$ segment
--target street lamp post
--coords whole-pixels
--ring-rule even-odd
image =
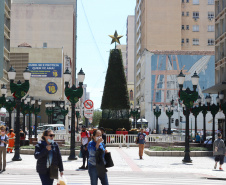
[[[196,90],[199,81],[199,77],[195,71],[194,75],[191,78],[193,87],[193,91],[192,91],[188,88],[185,90],[183,90],[183,85],[185,80],[185,76],[181,69],[181,71],[177,78],[178,78],[178,82],[180,90],[179,91],[179,96],[185,106],[186,110],[186,127],[185,144],[185,155],[183,161],[185,163],[191,163],[192,161],[190,158],[189,138],[189,118],[190,110],[193,106],[195,100],[196,101],[198,98],[198,93]]]
[[[85,74],[81,68],[80,72],[78,74],[79,87],[77,89],[74,84],[70,89],[69,87],[69,82],[71,79],[71,74],[67,67],[67,69],[64,74],[65,86],[65,95],[67,98],[71,103],[71,109],[72,107],[71,116],[71,139],[70,150],[70,154],[68,159],[71,160],[77,160],[77,158],[75,155],[75,105],[79,100],[79,98],[81,98],[83,94],[83,82],[85,78]]]
[[[158,118],[160,117],[161,113],[161,109],[162,105],[157,106],[154,104],[153,106],[154,114],[156,118],[156,134],[160,133],[159,132]]]
[[[131,108],[130,115],[133,116],[133,117],[135,121],[135,129],[137,125],[137,120],[140,116],[140,108],[138,104],[135,109],[133,109],[133,105],[131,102]]]
[[[21,112],[23,115],[23,124],[22,128],[24,133],[25,133],[25,117],[28,112],[27,104],[27,100],[25,98],[21,103]]]
[[[13,112],[15,105],[16,107],[16,104],[15,99],[13,102],[10,98],[7,102],[7,99],[4,105],[4,106],[8,112],[9,114],[9,129],[13,128],[12,127],[12,122],[11,124],[12,117],[11,119],[12,114],[12,110]]]
[[[79,127],[78,129],[79,122],[78,121],[80,113],[80,109],[76,108],[76,110],[74,111],[76,111],[77,125],[77,130],[76,128],[77,132],[78,134],[79,132]]]
[[[206,99],[208,108],[209,112],[210,111],[213,118],[212,133],[212,144],[215,140],[215,117],[216,115],[219,111],[219,95],[218,97],[216,101],[217,101],[217,105],[214,104],[214,102],[211,106],[211,99],[210,94],[209,97],[208,95]]]
[[[64,120],[63,123],[65,127],[65,118],[68,113],[68,109],[65,109],[64,107],[64,103],[62,103],[60,104],[61,110],[61,114],[64,116]]]
[[[28,113],[29,119],[29,130],[28,128],[29,132],[29,139],[31,143],[32,134],[31,121],[31,114],[33,113],[34,109],[34,103],[35,103],[32,99],[31,101],[31,97],[28,95],[26,99]]]
[[[223,138],[225,142],[226,140],[226,102],[223,102],[224,96],[224,95],[225,94],[221,93],[220,92],[219,97],[217,100],[218,102],[216,103],[220,103],[220,108],[225,116],[225,121],[223,127]]]
[[[54,111],[55,103],[47,103],[45,104],[46,110],[47,111],[45,111],[48,117],[48,124],[52,124],[52,115]]]
[[[10,81],[10,89],[16,101],[16,108],[17,112],[16,119],[16,133],[15,148],[15,152],[14,156],[12,160],[15,161],[20,161],[22,160],[20,156],[20,113],[21,103],[21,99],[25,96],[29,89],[29,82],[31,74],[30,69],[29,71],[28,66],[23,73],[23,78],[24,76],[25,82],[21,84],[20,80],[19,80],[16,85],[14,82],[16,75],[16,71],[11,65],[11,67],[8,72],[8,77]]]
[[[195,135],[197,132],[197,117],[199,114],[201,110],[200,107],[194,106],[196,107],[191,108],[191,111],[193,115],[195,118]],[[197,101],[199,104],[200,106],[201,102],[201,98],[199,95],[199,99],[198,97]]]
[[[38,107],[36,107],[34,106],[33,112],[35,115],[35,137],[37,140],[37,129],[38,125],[37,120],[37,116],[40,112],[40,108],[41,104],[42,103],[40,99],[38,101]],[[35,100],[32,100],[34,104],[35,104]]]
[[[168,118],[169,121],[168,132],[167,132],[170,136],[171,132],[171,117],[173,116],[174,110],[173,112],[174,108],[174,100],[172,99],[170,103],[170,107],[166,106],[165,107],[166,114]]]

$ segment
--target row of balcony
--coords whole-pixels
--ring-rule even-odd
[[[226,8],[226,0],[219,0],[217,3],[215,10],[216,18],[218,15],[219,14]]]
[[[11,8],[11,0],[2,0],[5,1],[5,6],[8,10],[9,12]]]
[[[224,17],[224,18],[219,20],[219,23],[216,23],[215,34],[216,39],[220,37],[221,35],[225,33],[226,29],[226,17]]]

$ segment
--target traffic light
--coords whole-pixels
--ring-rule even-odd
[[[181,115],[180,118],[180,122],[184,121],[183,120]]]
[[[174,118],[171,118],[171,122],[174,123]]]

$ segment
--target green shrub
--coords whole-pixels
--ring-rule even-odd
[[[129,119],[101,119],[100,122],[99,126],[102,127],[106,128],[110,128],[114,131],[115,131],[119,128],[125,128],[127,131],[131,129],[131,122],[130,124]]]

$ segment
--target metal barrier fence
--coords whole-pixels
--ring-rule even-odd
[[[130,144],[134,144],[136,140],[137,136],[137,134],[122,135],[116,134],[107,134],[106,137],[106,144],[109,145],[119,145],[123,144],[125,145]],[[177,135],[164,135],[156,134],[152,134],[147,136],[146,137],[146,142],[184,142],[185,140],[185,136]],[[66,143],[70,143],[71,134],[56,134],[55,137],[56,140],[65,140]],[[75,141],[77,142],[81,142],[81,135],[79,134],[75,134]],[[38,138],[41,139],[41,135],[38,135]]]

